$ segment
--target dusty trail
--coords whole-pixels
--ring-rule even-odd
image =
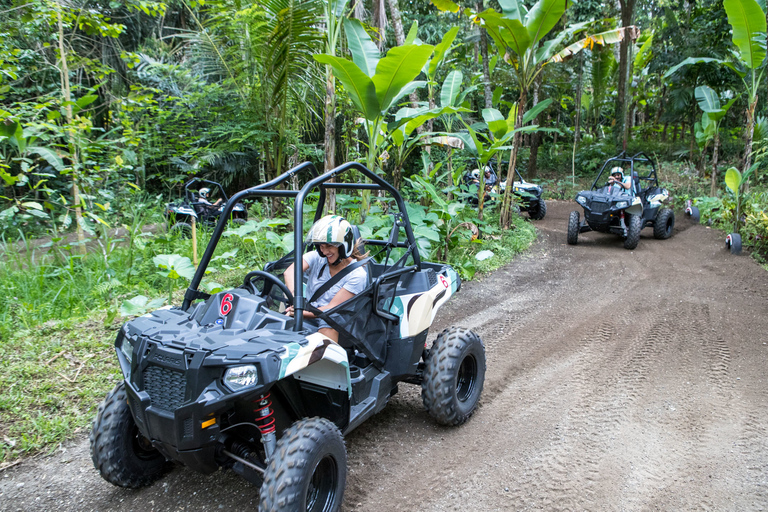
[[[654,240],[650,229],[644,230],[638,250],[625,251],[618,237],[596,233],[580,235],[578,246],[565,245],[567,216],[575,203],[553,201],[544,220],[537,223],[542,237],[529,254],[485,279],[465,284],[460,294],[441,311],[434,334],[451,323],[473,328],[485,339],[488,371],[480,409],[465,426],[454,429],[437,427],[423,410],[418,389],[404,383],[385,411],[347,436],[349,474],[344,509],[348,511],[544,510],[768,510],[768,342],[768,274],[747,257],[733,257],[724,250],[722,235],[678,216],[675,235],[667,241]],[[258,491],[230,472],[204,476],[179,468],[151,487],[137,491],[116,489],[100,479],[90,463],[87,440],[80,440],[52,457],[33,459],[0,474],[0,510],[139,510],[256,509]]]

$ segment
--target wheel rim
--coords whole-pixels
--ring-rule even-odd
[[[133,452],[139,460],[151,460],[158,457],[159,453],[152,445],[150,441],[140,433],[137,426],[133,425],[131,433]]]
[[[306,508],[307,512],[330,512],[336,499],[338,472],[336,460],[331,455],[326,455],[316,465],[309,481],[306,497]]]
[[[477,363],[474,357],[469,355],[462,360],[462,361],[458,371],[456,389],[457,397],[459,401],[464,402],[468,400],[472,395],[475,388],[475,383],[477,372]]]

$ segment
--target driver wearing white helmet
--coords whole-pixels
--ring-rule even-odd
[[[210,188],[204,187],[199,190],[199,202],[204,204],[208,206],[217,206],[222,202],[222,198],[217,199],[214,203],[211,203],[208,198],[210,192]]]
[[[624,171],[621,166],[617,166],[611,169],[611,174],[608,180],[609,190],[612,190],[614,185],[615,186],[622,188],[621,193],[629,194],[632,195],[632,177],[624,175]]]
[[[366,257],[360,251],[360,241],[356,240],[350,223],[341,216],[329,215],[317,221],[309,231],[305,241],[307,245],[312,245],[317,249],[303,254],[303,271],[308,276],[306,298],[311,298],[322,285],[355,261]],[[367,282],[367,272],[362,266],[348,273],[321,295],[312,305],[323,311],[331,309],[348,300],[365,289]],[[320,318],[315,321],[319,326],[318,332],[338,343],[339,334]],[[285,283],[295,296],[294,266],[292,263],[284,273]],[[305,310],[303,318],[316,318],[314,314]],[[286,314],[293,316],[294,312],[293,305],[286,308]]]

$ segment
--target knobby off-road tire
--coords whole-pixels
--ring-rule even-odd
[[[640,234],[643,224],[642,219],[640,215],[629,215],[627,234],[627,236],[624,241],[624,248],[628,250],[634,250],[638,246],[640,238]]]
[[[445,330],[438,335],[427,356],[422,384],[422,398],[424,406],[432,417],[441,425],[454,426],[464,424],[476,410],[483,387],[486,367],[484,346],[480,337],[471,330],[453,327]]]
[[[541,220],[545,217],[547,209],[545,201],[541,199],[538,204],[537,208],[529,212],[529,215],[532,220]]]
[[[571,245],[575,245],[577,244],[580,227],[579,213],[576,211],[572,211],[569,217],[567,233],[567,243]]]
[[[90,452],[94,466],[105,480],[117,486],[129,488],[139,488],[149,485],[160,478],[171,466],[161,453],[154,448],[147,439],[140,434],[128,406],[125,386],[122,381],[112,390],[98,407],[97,416],[93,423],[90,435]]]
[[[275,452],[266,469],[260,495],[259,512],[334,512],[340,509],[346,482],[346,449],[342,435],[338,428],[327,419],[315,417],[297,421],[285,431],[277,444]]]
[[[169,232],[178,236],[185,239],[191,238],[192,234],[192,228],[191,224],[184,222],[178,222],[172,226]]]
[[[675,221],[674,211],[666,208],[660,210],[657,215],[656,219],[654,222],[654,238],[659,239],[667,239],[672,237]]]

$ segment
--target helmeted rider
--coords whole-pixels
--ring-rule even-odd
[[[633,195],[632,178],[629,176],[625,176],[623,168],[619,166],[611,168],[611,173],[608,180],[609,191],[612,191],[614,186],[622,188],[620,192],[626,194]]]
[[[199,202],[200,202],[206,205],[212,206],[219,205],[222,200],[221,198],[217,199],[214,203],[211,203],[208,198],[210,194],[210,188],[205,187],[198,190],[199,196]]]
[[[354,262],[365,257],[360,250],[360,244],[349,222],[341,216],[328,215],[315,222],[308,233],[304,243],[315,248],[303,254],[303,272],[307,276],[306,297],[310,299],[322,285]],[[365,289],[367,282],[367,273],[364,267],[359,267],[346,274],[311,304],[321,310],[328,310],[348,300]],[[321,319],[317,319],[318,332],[337,342],[339,334]],[[285,283],[295,296],[294,267],[292,263],[284,273]],[[304,310],[304,318],[315,318],[314,313]],[[286,314],[293,316],[293,305],[286,308]]]

